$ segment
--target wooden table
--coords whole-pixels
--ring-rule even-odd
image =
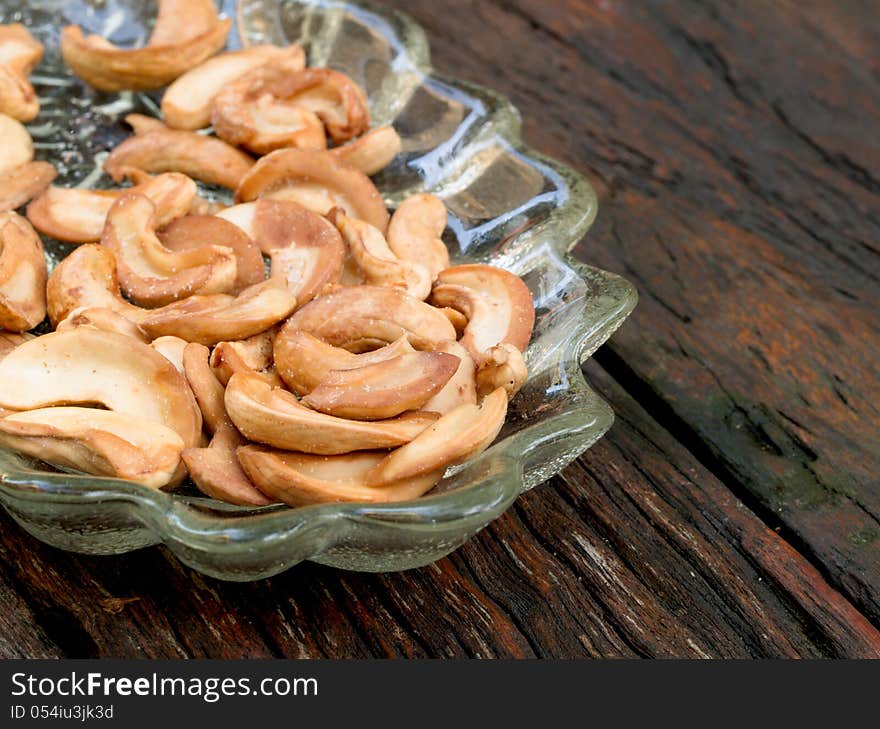
[[[306,563],[273,580],[229,585],[194,574],[158,547],[115,558],[80,557],[45,546],[0,515],[0,655],[89,657],[632,656],[880,656],[880,249],[880,24],[873,1],[755,0],[668,3],[613,0],[393,0],[427,28],[438,69],[502,90],[521,108],[528,142],[586,173],[601,195],[598,223],[576,250],[581,258],[630,278],[642,299],[633,317],[586,367],[586,375],[618,413],[611,433],[563,474],[519,499],[513,509],[448,559],[418,571],[381,575],[344,573]]]

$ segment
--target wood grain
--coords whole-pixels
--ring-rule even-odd
[[[628,276],[640,290],[641,303],[630,323],[615,337],[602,361],[632,390],[653,395],[679,436],[705,455],[713,470],[769,520],[778,519],[827,576],[875,621],[880,619],[880,411],[875,394],[880,370],[880,256],[880,179],[878,43],[880,28],[870,3],[733,2],[634,3],[510,0],[491,3],[454,0],[448,3],[397,2],[431,30],[434,63],[507,93],[523,112],[528,142],[586,172],[601,193],[598,224],[576,251],[581,258]],[[471,13],[481,33],[459,33],[460,17]]]

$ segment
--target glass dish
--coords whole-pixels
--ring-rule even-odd
[[[596,215],[596,195],[580,174],[527,148],[521,141],[519,113],[503,96],[477,86],[432,72],[425,33],[405,15],[367,4],[321,0],[246,0],[223,3],[223,10],[237,21],[229,45],[302,42],[313,65],[328,65],[348,73],[367,89],[375,124],[394,123],[403,140],[404,151],[375,181],[391,207],[413,192],[428,190],[443,197],[451,214],[447,241],[455,262],[481,261],[503,266],[522,276],[536,298],[536,328],[526,355],[530,380],[511,404],[508,420],[497,442],[478,459],[451,470],[431,494],[414,501],[384,505],[334,504],[294,509],[282,506],[253,509],[230,506],[202,497],[193,488],[166,494],[119,480],[61,473],[11,452],[0,450],[0,501],[17,522],[41,540],[64,549],[95,554],[116,554],[162,542],[187,565],[221,579],[248,580],[274,575],[305,559],[352,570],[389,571],[422,566],[447,555],[504,512],[521,493],[548,479],[599,439],[613,423],[612,410],[588,387],[579,365],[618,328],[637,302],[634,288],[620,277],[574,261],[567,252],[584,234]],[[59,167],[59,185],[110,185],[99,169],[107,149],[130,134],[120,119],[133,110],[156,114],[161,93],[100,95],[66,73],[57,52],[60,27],[72,21],[122,44],[144,41],[155,4],[118,0],[35,0],[23,5],[16,0],[0,0],[0,22],[24,21],[47,46],[46,58],[32,78],[43,103],[40,117],[30,126],[39,157],[50,159]],[[50,266],[70,247],[46,240]]]

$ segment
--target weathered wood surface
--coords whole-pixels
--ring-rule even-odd
[[[0,656],[333,656],[879,656],[880,617],[878,344],[878,151],[880,22],[869,4],[808,2],[648,3],[575,0],[393,0],[427,28],[437,68],[501,90],[521,108],[528,143],[585,171],[600,192],[600,220],[577,251],[583,259],[627,275],[642,293],[638,311],[586,371],[619,415],[611,433],[561,476],[521,498],[510,512],[451,557],[419,571],[385,575],[347,574],[308,564],[267,581],[240,586],[202,578],[156,548],[117,558],[90,558],[57,551],[30,538],[4,514],[0,515]]]

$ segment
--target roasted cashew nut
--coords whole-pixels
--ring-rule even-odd
[[[348,217],[337,209],[332,216],[347,246],[349,254],[361,273],[365,283],[373,285],[400,288],[415,298],[423,300],[429,295],[433,276],[425,266],[418,262],[401,260],[394,254],[380,231],[366,222]]]
[[[117,271],[122,290],[135,304],[145,307],[158,307],[197,294],[225,293],[232,290],[237,276],[237,260],[233,249],[218,245],[209,245],[177,251],[170,250],[161,243],[154,230],[156,208],[149,199],[140,195],[123,195],[113,205],[109,212],[101,240],[101,244],[113,251],[117,260]]]
[[[219,91],[212,101],[211,122],[217,135],[231,144],[244,147],[258,154],[265,154],[278,149],[289,147],[320,150],[326,149],[327,144],[324,124],[317,114],[306,105],[296,103],[295,92],[297,80],[314,77],[315,69],[304,70],[304,55],[301,49],[295,46],[288,52],[270,59],[245,73]],[[285,96],[289,93],[295,94],[292,100]]]
[[[41,161],[31,161],[5,172],[0,173],[0,211],[15,210],[37,196],[44,192],[57,175],[54,166],[47,162]]]
[[[114,148],[103,164],[103,170],[118,183],[134,169],[149,173],[179,172],[207,183],[235,189],[254,164],[253,159],[239,150],[218,139],[188,131],[182,131],[163,127],[132,136]]]
[[[359,420],[375,420],[391,418],[409,410],[418,410],[443,388],[456,371],[460,363],[457,357],[443,352],[416,352],[398,356],[381,362],[354,369],[331,370],[302,402],[313,409],[334,416]]]
[[[172,221],[164,228],[157,231],[157,235],[162,244],[171,251],[179,252],[202,248],[206,246],[215,245],[232,249],[236,260],[236,277],[228,293],[237,294],[246,288],[265,280],[265,267],[259,247],[238,227],[214,215],[196,215],[190,214]]]
[[[341,237],[335,227],[323,217],[291,201],[260,199],[254,202],[240,204],[224,210],[216,216],[236,225],[254,241],[271,260],[270,276],[284,281],[301,306],[338,281],[342,271],[345,251]]]
[[[8,115],[20,121],[32,121],[39,113],[39,102],[28,77],[43,56],[44,48],[23,25],[16,23],[7,25],[0,25],[0,113]]]
[[[405,336],[387,345],[373,351],[361,354],[354,354],[344,349],[330,345],[307,332],[283,327],[275,337],[273,357],[276,369],[287,386],[299,395],[308,395],[326,376],[328,372],[361,368],[373,364],[384,362],[399,356],[416,352]]]
[[[409,336],[411,344],[419,349],[433,349],[436,343],[455,338],[455,329],[441,311],[397,289],[372,286],[360,286],[340,289],[313,300],[297,311],[282,327],[281,334],[299,330],[307,332],[335,346],[344,346],[364,337],[391,342],[403,335]]]
[[[297,149],[281,149],[264,156],[243,176],[235,193],[235,202],[246,202],[262,197],[292,200],[319,214],[325,214],[335,207],[341,207],[347,215],[367,222],[384,232],[387,227],[389,218],[383,199],[373,183],[364,173],[346,164],[329,152]]]
[[[109,210],[117,199],[125,194],[140,194],[150,199],[156,207],[155,224],[161,226],[187,213],[195,202],[197,195],[197,188],[194,182],[184,174],[167,173],[158,175],[130,188],[110,190],[97,190],[73,189],[50,186],[27,206],[27,216],[33,226],[43,234],[62,241],[79,244],[96,242],[100,240]]]
[[[47,266],[42,244],[38,236],[26,219],[13,212],[0,213],[0,329],[21,332],[32,328],[41,322],[46,315],[46,294]]]
[[[61,54],[73,73],[102,91],[145,90],[161,88],[219,51],[225,44],[232,23],[231,19],[219,19],[213,0],[159,0],[159,12],[149,43],[143,48],[121,49],[97,35],[85,36],[80,26],[66,26],[61,33]]]
[[[371,486],[382,486],[436,471],[466,461],[482,452],[494,441],[503,425],[507,409],[508,399],[504,388],[499,388],[487,396],[480,405],[463,404],[447,413],[409,443],[393,451],[375,466],[366,477],[366,483]]]
[[[282,382],[274,368],[273,361],[273,343],[275,332],[270,330],[242,340],[219,342],[213,349],[209,360],[211,369],[218,380],[225,386],[235,372],[243,372],[256,375],[272,386],[281,386]]]
[[[346,501],[373,503],[404,501],[417,498],[429,491],[442,476],[442,472],[434,472],[393,484],[386,484],[380,487],[367,485],[366,476],[382,461],[383,453],[364,452],[325,456],[283,451],[250,445],[237,449],[238,459],[243,469],[262,492],[295,507]]]
[[[317,412],[302,405],[293,394],[279,388],[273,388],[252,374],[235,373],[226,387],[225,404],[229,417],[241,433],[248,439],[278,448],[325,455],[348,453],[352,451],[394,447],[410,441],[436,420],[436,414],[414,413],[390,419],[367,422],[340,418]]]
[[[183,442],[179,434],[162,424],[116,412],[90,408],[65,406],[41,408],[12,414],[0,419],[0,444],[57,466],[70,468],[94,475],[121,478],[152,488],[163,488],[179,475]]]
[[[209,352],[203,345],[192,343],[185,348],[183,358],[185,375],[202,412],[205,425],[213,437],[208,448],[191,448],[183,451],[182,457],[191,478],[198,488],[207,495],[234,504],[256,506],[269,505],[272,501],[252,485],[240,466],[236,456],[236,449],[244,444],[244,440],[227,416],[224,403],[224,389],[212,372],[208,362]]]
[[[305,67],[305,56],[301,48],[294,46],[287,50],[269,45],[258,45],[234,51],[223,52],[189,70],[169,85],[162,98],[161,107],[165,122],[174,129],[195,130],[207,127],[211,124],[211,110],[214,97],[230,83],[249,71],[274,58],[284,55],[292,57],[298,54],[300,59],[299,68]]]
[[[345,163],[359,170],[367,175],[374,175],[389,165],[394,158],[402,151],[402,142],[396,130],[390,126],[382,126],[368,131],[358,138],[346,144],[332,148],[329,152]]]
[[[447,212],[444,203],[436,196],[424,193],[410,196],[397,208],[390,220],[387,233],[387,245],[398,259],[426,266],[432,282],[441,271],[449,267],[449,255],[448,250],[441,237],[447,222]]]
[[[17,120],[0,112],[0,173],[5,173],[20,167],[33,159],[33,142],[26,128]]]
[[[28,341],[16,348],[0,362],[0,382],[5,383],[0,395],[0,407],[15,410],[31,410],[69,404],[99,404],[120,415],[136,421],[142,420],[164,426],[178,434],[183,448],[198,445],[203,420],[188,385],[172,364],[154,349],[128,336],[84,327],[74,329],[44,335]],[[177,482],[184,476],[183,466],[178,465],[168,483]]]

